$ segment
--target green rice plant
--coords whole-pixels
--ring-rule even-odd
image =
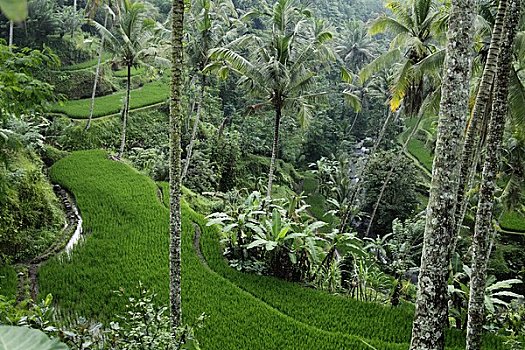
[[[431,171],[433,162],[433,155],[428,149],[426,145],[423,141],[416,139],[411,139],[408,144],[407,150],[428,170]]]
[[[221,249],[217,243],[216,233],[205,227],[204,222],[197,217],[193,217],[203,229],[202,244],[203,252],[211,268],[215,271],[246,291],[293,318],[321,329],[334,332],[357,335],[370,339],[376,339],[391,343],[409,343],[414,310],[413,306],[409,304],[403,304],[397,308],[358,301],[344,295],[335,295],[288,282],[272,277],[241,273],[229,267],[222,255]],[[447,348],[464,348],[464,334],[455,330],[450,330],[447,334]],[[492,336],[487,336],[485,342],[485,349],[504,349],[500,339]]]
[[[121,313],[126,309],[123,301],[112,291],[122,289],[132,292],[138,281],[157,292],[161,300],[168,301],[168,212],[157,196],[157,188],[154,182],[122,163],[109,160],[103,151],[85,151],[74,153],[56,163],[51,170],[52,179],[75,193],[88,236],[85,242],[78,247],[69,259],[65,256],[53,259],[39,270],[39,279],[41,294],[52,293],[64,313],[74,313],[107,320],[117,313]],[[183,309],[185,319],[192,320],[204,312],[210,316],[205,326],[197,335],[204,349],[265,349],[269,348],[292,349],[331,349],[335,348],[368,349],[358,337],[324,331],[297,321],[265,304],[208,269],[199,259],[192,247],[193,224],[187,214],[191,210],[185,206],[183,225]],[[404,349],[404,346],[392,345],[370,341],[381,349]]]
[[[131,76],[143,75],[146,71],[145,67],[132,67],[131,72]],[[114,77],[121,78],[126,78],[127,76],[127,68],[123,69],[121,69],[113,73]]]
[[[65,71],[71,71],[87,69],[93,68],[97,65],[98,61],[98,57],[96,57],[87,61],[86,61],[71,65],[62,67],[61,69]],[[112,55],[109,53],[104,53],[102,58],[102,62],[105,62],[111,59]]]
[[[525,214],[515,211],[508,211],[503,213],[499,219],[499,223],[502,228],[509,231],[520,232],[525,232]]]
[[[17,274],[13,266],[6,265],[8,266],[0,266],[0,295],[3,295],[9,298],[15,298],[17,290],[18,281],[17,278]]]
[[[413,309],[409,304],[396,309],[373,304],[361,303],[344,296],[337,296],[273,278],[239,273],[227,266],[217,240],[217,229],[205,226],[205,218],[183,203],[182,238],[182,288],[183,316],[189,323],[204,312],[209,316],[204,327],[198,331],[197,336],[203,349],[336,349],[369,350],[365,342],[378,349],[387,350],[407,350]],[[51,178],[75,194],[88,237],[75,250],[70,258],[63,256],[52,259],[39,270],[39,282],[41,294],[52,293],[64,313],[78,314],[107,321],[115,315],[125,311],[125,301],[112,291],[123,289],[132,294],[138,282],[155,291],[162,302],[168,303],[168,209],[162,202],[167,200],[167,190],[161,200],[156,183],[123,163],[110,160],[104,151],[81,151],[60,160],[51,168]],[[209,266],[200,259],[193,246],[194,221],[202,232],[201,245]],[[461,349],[464,336],[458,332],[456,336],[448,336],[449,349]],[[487,342],[487,349],[502,350],[498,342]]]
[[[130,107],[132,110],[157,104],[166,101],[169,97],[169,84],[161,80],[144,85],[142,88],[131,91],[131,98]],[[57,113],[61,113],[75,119],[88,119],[91,102],[91,99],[83,99],[81,100],[71,100],[64,103],[53,105],[50,112]],[[124,97],[124,92],[119,92],[114,94],[96,98],[95,100],[94,117],[101,117],[119,113],[122,107],[122,100]]]

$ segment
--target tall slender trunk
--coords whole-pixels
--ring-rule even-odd
[[[183,77],[182,73],[183,63],[183,44],[182,46],[184,19],[184,0],[173,0],[172,5],[172,71],[170,121],[169,185],[170,189],[170,253],[169,257],[170,265],[170,314],[174,338],[177,332],[177,327],[181,325],[182,310],[181,301],[181,209],[180,205],[181,189],[181,140],[182,108],[182,97]]]
[[[481,181],[474,234],[472,245],[472,263],[467,328],[467,350],[480,350],[481,346],[485,311],[484,303],[487,263],[490,253],[490,245],[493,238],[494,229],[492,224],[497,175],[499,166],[500,152],[508,109],[508,94],[509,76],[512,59],[512,46],[520,13],[520,0],[510,0],[509,8],[507,12],[504,39],[501,43],[495,87],[495,96],[493,104],[486,145],[486,152]]]
[[[481,155],[485,142],[484,138],[482,137],[485,133],[492,109],[492,91],[488,103],[489,107],[485,109],[485,114],[482,119],[482,124],[480,128],[480,134],[475,145],[474,155],[470,171],[466,189],[468,190],[474,187],[476,176],[478,166],[480,162]],[[467,196],[468,191],[465,192],[465,197],[459,199],[463,202],[458,202],[457,206],[461,206],[461,216],[456,217],[456,231],[450,251],[451,258],[453,257],[456,251],[457,244],[459,240],[464,218],[470,202]],[[450,277],[454,276],[453,266],[449,265]],[[456,214],[458,214],[458,210],[456,210]]]
[[[231,116],[225,116],[222,121],[219,127],[217,134],[217,140],[221,140],[224,132],[224,130],[226,127],[226,126],[231,119]]]
[[[11,19],[9,22],[9,36],[8,41],[9,51],[12,51],[13,41],[14,23]]]
[[[387,129],[390,124],[393,115],[389,107],[387,110],[387,116],[384,122],[381,130],[371,150],[370,155],[366,159],[364,163],[356,175],[358,181],[351,189],[349,197],[348,205],[343,214],[339,229],[342,233],[350,218],[350,214],[355,201],[361,188],[362,179],[363,175],[368,167],[370,159],[374,156],[382,141]],[[397,113],[395,120],[397,120]]]
[[[491,89],[496,71],[499,52],[499,47],[502,35],[505,15],[508,5],[509,0],[500,0],[494,25],[490,44],[483,73],[467,130],[463,150],[464,148],[461,164],[458,190],[456,195],[458,203],[455,214],[456,226],[454,236],[459,234],[467,210],[468,202],[464,199],[472,178],[474,155],[478,137],[479,139],[481,121],[485,115],[489,104]],[[455,250],[455,243],[450,247]],[[451,256],[454,252],[455,251],[451,251]]]
[[[102,58],[104,50],[104,46],[105,36],[102,32],[100,46],[98,54],[98,58],[93,86],[91,99],[90,114],[88,120],[85,127],[85,132],[90,128],[93,116],[95,103],[96,91],[98,83],[100,72]],[[108,18],[108,13],[106,12],[104,20],[104,28],[108,27],[107,26]]]
[[[268,180],[267,197],[269,198],[271,197],[273,180],[276,160],[277,156],[279,141],[279,135],[280,125],[282,114],[282,106],[278,103],[275,108],[275,116],[274,133],[272,151]]]
[[[77,0],[74,0],[73,3],[74,10],[76,13],[77,9]]]
[[[182,180],[184,180],[186,176],[188,171],[193,149],[195,142],[199,124],[200,120],[201,112],[203,107],[205,90],[206,79],[204,74],[201,79],[201,87],[199,95],[199,100],[197,104],[197,108],[196,115],[190,138],[190,141],[187,148],[185,165],[182,174]]]
[[[405,141],[400,152],[399,152],[387,174],[384,181],[377,199],[374,205],[372,213],[365,233],[365,237],[369,237],[370,231],[377,212],[379,206],[385,191],[397,165],[400,161],[402,156],[407,150],[408,145],[410,141],[417,131],[423,116],[422,110],[414,127],[409,135]]]
[[[456,196],[458,189],[459,165],[463,143],[463,132],[468,112],[468,104],[471,61],[472,29],[475,11],[474,0],[453,0],[449,20],[448,39],[444,66],[436,148],[424,237],[422,258],[418,284],[418,289],[410,350],[443,350],[447,317],[448,290],[447,281],[450,245],[452,241],[455,227],[455,216]]]
[[[130,103],[131,81],[131,71],[132,63],[130,62],[127,66],[127,86],[125,104],[124,102],[123,116],[122,120],[123,120],[122,128],[121,143],[118,155],[118,158],[121,158],[123,154],[125,149],[126,137],[127,125],[129,114]]]

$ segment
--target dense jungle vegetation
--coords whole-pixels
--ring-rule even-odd
[[[189,349],[525,350],[525,58],[525,3],[513,0],[0,0],[0,349],[34,350],[89,349]]]

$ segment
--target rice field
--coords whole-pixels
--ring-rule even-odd
[[[96,57],[86,61],[71,65],[61,67],[61,70],[68,71],[73,71],[87,69],[93,68],[97,65],[98,61],[98,56]],[[103,53],[102,59],[101,62],[103,63],[111,59],[112,55],[109,53]]]
[[[0,294],[13,299],[15,298],[17,290],[17,283],[18,285],[17,275],[15,269],[11,266],[0,266]]]
[[[161,80],[144,85],[143,87],[131,91],[130,104],[130,109],[135,109],[154,105],[166,101],[169,97],[169,83]],[[51,107],[51,112],[64,114],[73,119],[85,119],[89,118],[91,98],[78,100],[70,100],[61,104],[57,104]],[[119,113],[122,108],[123,100],[125,96],[125,91],[121,91],[114,94],[95,98],[94,117],[102,117]]]
[[[380,305],[361,303],[344,296],[336,296],[273,278],[239,273],[229,268],[222,257],[214,228],[205,227],[204,217],[183,204],[183,276],[182,280],[183,318],[188,323],[204,312],[209,316],[204,328],[197,332],[203,349],[342,349],[369,350],[367,343],[381,350],[407,349],[413,310],[409,304],[396,309]],[[154,182],[123,163],[109,160],[104,151],[81,151],[61,160],[54,165],[51,171],[52,179],[73,192],[77,199],[88,235],[84,243],[76,249],[70,260],[55,258],[44,265],[38,273],[41,294],[52,293],[63,311],[100,319],[107,320],[124,310],[123,300],[115,295],[114,290],[123,289],[133,292],[139,281],[159,294],[160,300],[168,302],[168,211],[158,194],[158,187]],[[194,222],[198,223],[203,233],[201,247],[210,267],[202,263],[193,248]],[[449,333],[448,349],[459,349],[463,347],[463,334]],[[497,340],[488,338],[485,349],[503,349]]]

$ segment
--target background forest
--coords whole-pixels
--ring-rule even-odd
[[[193,0],[185,2],[181,143],[182,149],[182,305],[184,324],[176,341],[171,338],[167,307],[169,278],[167,237],[169,220],[171,55],[172,0],[28,0],[26,20],[8,19],[8,6],[0,16],[0,83],[0,325],[20,325],[38,329],[76,349],[154,349],[165,348],[244,349],[294,348],[315,349],[407,349],[410,343],[436,146],[451,8],[450,0],[383,1],[379,0]],[[450,243],[450,265],[447,270],[446,349],[503,349],[523,349],[525,345],[525,200],[525,25],[521,2],[515,0],[477,1],[472,37],[468,127],[464,130],[465,144],[456,211],[455,239]],[[481,281],[481,318],[473,325],[472,307],[475,281]],[[501,145],[493,148],[492,114],[502,115]],[[485,227],[489,235],[480,258],[476,232]],[[492,176],[491,209],[483,212],[488,175]],[[488,159],[495,159],[494,171],[486,170]],[[507,84],[499,82],[507,71]]]

